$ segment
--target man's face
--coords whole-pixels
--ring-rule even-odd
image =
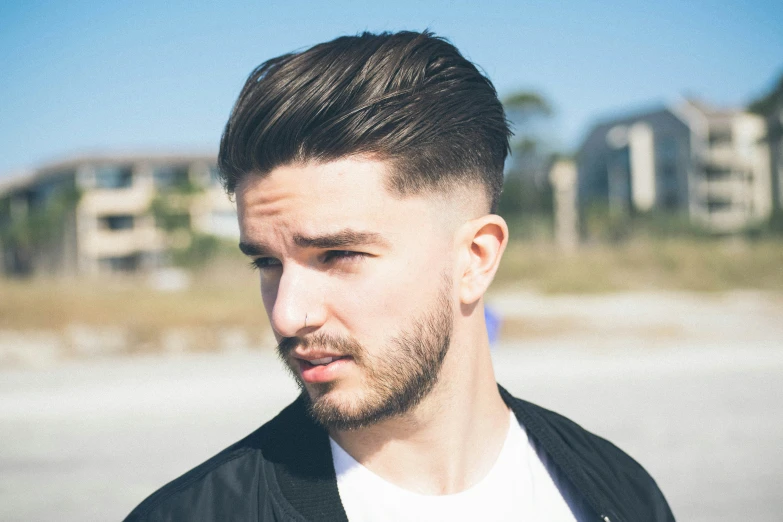
[[[236,188],[242,248],[260,270],[262,299],[279,344],[280,355],[310,398],[314,417],[329,428],[342,429],[362,427],[411,409],[433,388],[451,340],[455,293],[452,281],[453,221],[442,200],[428,196],[395,197],[385,189],[386,168],[383,162],[353,158],[318,164],[290,165],[277,168],[263,178],[248,174]]]

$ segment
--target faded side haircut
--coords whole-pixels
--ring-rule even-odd
[[[449,42],[428,32],[406,32],[339,37],[297,53],[287,54],[264,62],[249,75],[222,134],[218,162],[223,184],[229,195],[234,192],[238,181],[245,175],[265,175],[276,167],[288,164],[331,161],[354,155],[362,155],[388,162],[391,168],[386,188],[401,196],[431,191],[445,191],[460,185],[474,185],[485,189],[489,210],[494,211],[502,188],[504,162],[508,152],[510,131],[503,108],[491,82]]]

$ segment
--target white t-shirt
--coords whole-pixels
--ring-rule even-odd
[[[415,493],[399,487],[383,479],[356,461],[330,438],[333,459],[341,501],[350,522],[442,521],[521,521],[574,522],[582,520],[577,506],[575,516],[555,482],[559,479],[546,468],[554,469],[542,452],[540,456],[528,439],[526,432],[511,412],[511,420],[506,440],[497,460],[487,475],[477,484],[463,492],[440,496]]]

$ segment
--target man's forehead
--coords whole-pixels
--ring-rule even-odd
[[[237,202],[243,233],[255,221],[255,229],[261,222],[275,219],[287,221],[285,228],[314,234],[331,233],[346,228],[371,230],[386,225],[393,226],[395,221],[417,228],[427,222],[448,220],[452,224],[470,219],[484,212],[484,198],[476,193],[474,186],[401,195],[390,190],[388,184],[389,166],[386,162],[362,157],[351,157],[330,162],[320,163],[289,164],[278,167],[265,175],[247,174],[237,186]]]
[[[385,192],[385,180],[389,171],[386,162],[358,157],[348,157],[342,159],[325,162],[307,162],[284,164],[264,173],[250,173],[242,177],[237,184],[237,192],[253,193],[258,197],[273,197],[293,192],[339,192],[349,190],[356,192],[371,191],[380,194]]]
[[[370,235],[384,229],[384,216],[393,210],[388,206],[395,203],[381,183],[385,167],[377,162],[339,161],[319,164],[298,164],[282,166],[263,176],[249,174],[238,184],[236,194],[243,242],[249,242],[254,238],[284,239],[292,244],[313,246],[322,243],[332,245],[370,239]]]

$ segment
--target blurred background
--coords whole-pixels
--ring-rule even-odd
[[[238,251],[237,211],[216,180],[216,151],[223,125],[249,71],[266,59],[342,35],[365,31],[430,30],[449,39],[488,74],[496,87],[516,131],[500,211],[510,224],[512,240],[488,299],[498,380],[516,394],[562,413],[627,450],[655,476],[679,520],[782,520],[783,490],[783,220],[783,5],[778,2],[519,2],[400,1],[373,4],[345,0],[329,2],[3,2],[0,6],[0,409],[0,520],[119,520],[150,492],[254,429],[293,399],[297,390],[277,361],[254,275]]]

